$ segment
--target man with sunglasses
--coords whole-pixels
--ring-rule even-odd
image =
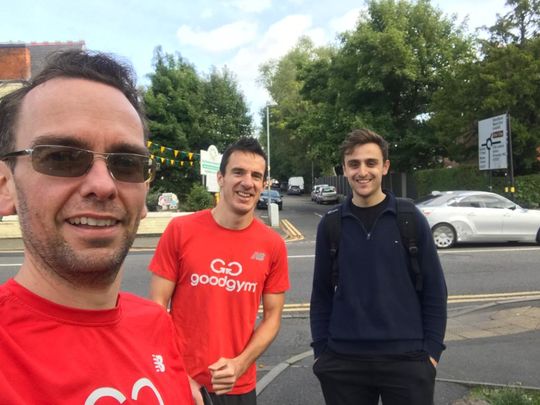
[[[24,261],[17,274],[0,288],[0,404],[72,404],[131,403],[192,404],[192,397],[182,358],[176,343],[172,322],[162,307],[136,296],[120,292],[121,266],[135,237],[139,222],[146,214],[145,198],[155,167],[145,147],[145,120],[130,69],[107,55],[82,51],[69,51],[55,56],[38,76],[24,86],[0,100],[0,215],[18,214],[24,245]]]

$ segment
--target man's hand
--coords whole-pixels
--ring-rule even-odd
[[[431,362],[435,368],[437,367],[438,363],[434,358],[430,356],[429,358]]]
[[[204,404],[202,396],[200,392],[201,385],[199,384],[194,380],[190,377],[188,376],[190,386],[193,400],[195,405],[204,405]]]
[[[220,358],[218,361],[208,367],[210,371],[212,378],[211,380],[213,389],[216,394],[221,395],[231,391],[235,384],[239,376],[240,372],[239,368],[234,359]]]

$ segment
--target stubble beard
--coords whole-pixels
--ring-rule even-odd
[[[108,254],[102,253],[96,254],[96,251],[78,252],[63,238],[57,232],[53,235],[38,235],[32,225],[32,216],[39,217],[39,213],[33,213],[29,208],[24,194],[19,191],[19,204],[18,213],[24,245],[36,265],[41,270],[56,278],[60,278],[75,288],[101,288],[110,286],[115,280],[126,256],[136,236],[135,232],[127,232],[120,245]],[[137,229],[140,221],[138,216],[134,229]],[[96,245],[94,248],[105,247]]]

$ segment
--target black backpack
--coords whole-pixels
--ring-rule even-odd
[[[417,228],[415,212],[416,212],[415,206],[412,200],[404,198],[396,198],[397,202],[397,220],[402,242],[408,252],[409,260],[409,270],[416,290],[419,294],[423,288],[423,282],[418,261],[417,232]],[[339,276],[338,257],[338,251],[340,242],[341,230],[341,206],[327,212],[325,223],[328,239],[330,242],[330,252],[332,263],[332,284],[335,290],[337,288]]]

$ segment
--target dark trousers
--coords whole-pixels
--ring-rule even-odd
[[[400,355],[362,356],[341,355],[327,349],[318,359],[313,366],[313,371],[320,382],[324,397],[327,405],[377,405],[380,397],[384,405],[433,405],[434,386],[436,371],[426,352],[420,352]]]
[[[256,405],[256,390],[254,390],[244,394],[234,395],[217,395],[213,393],[209,393],[212,400],[213,405]]]

